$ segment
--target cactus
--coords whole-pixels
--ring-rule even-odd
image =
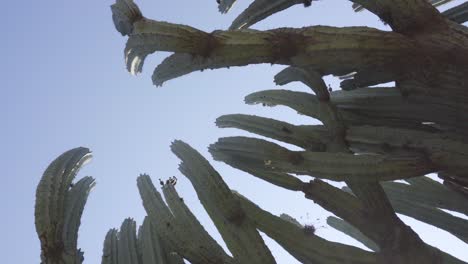
[[[396,213],[403,214],[448,231],[468,244],[468,222],[440,209],[452,210],[467,215],[468,181],[467,104],[468,62],[468,30],[461,23],[466,22],[466,2],[440,14],[435,7],[451,1],[445,0],[387,0],[375,1],[351,0],[356,11],[367,9],[391,27],[392,31],[382,31],[366,27],[339,28],[323,26],[297,28],[283,28],[261,31],[246,28],[272,15],[297,4],[311,5],[312,1],[256,0],[234,20],[230,30],[219,30],[208,33],[189,26],[147,19],[132,0],[117,0],[111,8],[116,29],[124,36],[128,36],[125,57],[128,71],[133,74],[141,73],[145,57],[157,51],[174,52],[153,70],[153,83],[158,86],[169,80],[200,70],[264,63],[280,64],[288,66],[274,76],[275,83],[282,86],[292,82],[301,82],[312,92],[295,92],[287,90],[266,90],[247,95],[245,99],[246,104],[282,105],[320,121],[322,125],[293,125],[283,121],[251,115],[231,114],[216,119],[217,126],[235,128],[294,145],[303,150],[293,151],[263,139],[244,137],[222,138],[208,148],[213,158],[268,182],[291,191],[299,192],[334,215],[326,219],[329,225],[366,245],[371,251],[329,241],[316,235],[313,229],[284,214],[277,216],[265,211],[229,187],[213,166],[187,143],[176,140],[170,148],[181,161],[179,169],[191,182],[202,204],[218,230],[232,255],[228,254],[207,232],[177,193],[172,180],[162,184],[162,195],[153,184],[150,175],[139,175],[137,185],[147,216],[138,230],[135,221],[126,218],[119,230],[111,229],[105,237],[102,264],[166,264],[180,264],[187,260],[193,263],[277,263],[261,236],[259,230],[272,238],[301,263],[351,263],[355,264],[388,263],[466,263],[424,242]],[[41,243],[41,261],[48,264],[83,263],[83,254],[77,247],[77,237],[81,214],[94,180],[88,176],[70,186],[78,170],[90,156],[88,149],[78,148],[64,153],[49,166],[37,188],[36,203],[36,227]],[[333,91],[326,86],[323,77],[330,74],[340,77],[342,90]],[[224,14],[233,6],[234,0],[219,0],[219,10]],[[443,184],[424,176],[429,173],[437,173]],[[372,87],[394,80],[395,87]],[[347,186],[340,189],[327,181],[344,182]],[[301,175],[312,176],[313,180],[305,180]]]
[[[36,192],[35,219],[36,230],[41,243],[41,263],[48,264],[54,264],[83,263],[83,252],[77,248],[78,229],[79,229],[81,216],[89,193],[95,184],[93,177],[85,177],[74,183],[73,182],[76,175],[82,166],[91,159],[91,152],[86,148],[75,148],[64,153],[52,162],[45,171],[38,185]]]

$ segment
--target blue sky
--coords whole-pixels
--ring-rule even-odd
[[[2,151],[0,160],[3,173],[0,194],[2,216],[0,222],[2,263],[38,263],[40,251],[34,225],[33,213],[36,186],[44,169],[56,156],[71,148],[85,146],[92,149],[95,159],[82,170],[79,176],[91,175],[97,179],[97,185],[90,196],[83,216],[78,245],[85,251],[85,263],[100,263],[103,239],[108,229],[119,226],[125,217],[133,217],[140,224],[145,214],[136,187],[136,177],[141,173],[149,173],[154,180],[179,175],[178,191],[213,236],[219,240],[219,235],[199,203],[191,186],[177,171],[178,161],[169,149],[170,142],[177,138],[186,141],[211,160],[206,147],[222,136],[247,134],[237,130],[216,128],[213,121],[220,115],[232,113],[247,113],[271,117],[297,124],[310,124],[317,121],[299,115],[284,107],[270,108],[243,105],[244,96],[255,91],[275,88],[272,77],[283,67],[263,65],[199,72],[168,82],[160,89],[152,85],[150,76],[157,63],[169,54],[161,53],[150,56],[141,75],[135,77],[126,72],[123,57],[123,50],[126,40],[113,28],[110,9],[111,1],[30,1],[19,0],[3,2],[3,19],[4,31],[0,46],[7,63],[1,63],[2,94],[0,107]],[[240,192],[264,208],[276,214],[287,213],[306,224],[324,225],[327,213],[301,195],[280,189],[218,162],[213,163],[230,187]],[[250,1],[239,0],[228,15],[217,13],[216,1],[181,1],[139,0],[138,4],[147,18],[191,25],[207,31],[227,28],[236,15],[248,5]],[[317,24],[338,26],[363,25],[385,28],[376,17],[366,12],[354,14],[348,1],[332,0],[315,2],[307,9],[299,5],[258,24],[254,28],[263,29],[285,26],[298,27]],[[409,220],[420,233],[423,239],[460,258],[468,261],[468,252],[461,241],[443,231],[430,229],[426,225]],[[328,228],[319,227],[318,234],[328,239],[359,245],[350,239]],[[266,238],[279,263],[298,263],[273,242]],[[305,87],[295,84],[290,89],[308,91]],[[337,81],[326,79],[336,88]]]

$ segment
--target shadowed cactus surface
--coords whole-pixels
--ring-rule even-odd
[[[234,20],[229,30],[219,30],[209,33],[187,26],[147,19],[132,0],[118,0],[112,6],[113,20],[117,30],[128,39],[125,49],[125,61],[130,72],[136,74],[142,71],[145,58],[156,51],[174,52],[153,71],[153,83],[158,86],[169,80],[199,70],[264,63],[281,64],[287,67],[273,77],[277,86],[299,81],[311,89],[311,93],[276,90],[261,91],[246,96],[245,103],[269,106],[283,105],[321,121],[322,125],[295,125],[265,117],[236,114],[219,117],[215,123],[222,128],[236,128],[297,146],[303,150],[293,151],[263,139],[244,137],[222,138],[208,148],[213,158],[280,187],[299,192],[335,215],[326,219],[329,225],[363,243],[370,251],[326,240],[315,235],[311,228],[286,215],[277,216],[270,214],[227,186],[222,177],[198,152],[182,141],[173,142],[171,149],[181,162],[179,169],[191,182],[203,206],[219,231],[230,252],[226,252],[207,232],[183,201],[170,181],[162,185],[162,194],[156,189],[149,175],[138,176],[137,184],[147,215],[139,229],[133,219],[126,219],[119,230],[111,229],[105,237],[102,263],[115,264],[183,263],[184,259],[192,263],[277,263],[260,235],[259,230],[273,239],[301,263],[465,263],[426,243],[395,214],[400,213],[447,231],[466,243],[468,239],[468,221],[454,216],[440,209],[467,214],[468,182],[468,115],[468,29],[462,24],[468,20],[466,2],[440,14],[436,7],[451,1],[404,0],[352,1],[354,10],[367,9],[391,27],[392,31],[382,31],[366,27],[339,28],[324,26],[297,28],[282,28],[263,31],[248,29],[253,24],[297,4],[313,7],[314,1],[256,0]],[[42,246],[41,263],[82,263],[83,254],[76,246],[80,219],[89,191],[94,185],[93,178],[86,177],[73,184],[75,173],[89,157],[88,149],[78,148],[64,153],[48,167],[37,189],[36,202],[36,227]],[[322,78],[327,75],[339,76],[342,90],[330,91]],[[219,12],[227,13],[235,1],[219,0]],[[348,187],[338,188],[322,179],[344,182]],[[436,172],[442,183],[425,176]],[[310,175],[314,179],[306,182],[296,175]],[[382,87],[387,82],[395,82],[395,87]]]

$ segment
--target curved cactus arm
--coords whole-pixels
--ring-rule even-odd
[[[467,159],[468,161],[468,144],[463,141],[453,138],[448,134],[432,133],[421,131],[399,128],[364,126],[355,126],[348,129],[346,137],[348,141],[357,141],[365,143],[380,144],[386,144],[391,147],[407,148],[412,149],[426,153],[430,160],[441,170],[445,170],[461,177],[466,177],[466,172],[468,168]]]
[[[339,218],[333,216],[329,216],[328,218],[327,216],[327,224],[337,230],[340,231],[353,238],[365,245],[368,248],[376,252],[380,251],[380,249],[378,245],[359,231],[359,229],[358,229],[347,222]]]
[[[120,228],[117,245],[118,251],[117,249],[118,255],[118,263],[139,264],[139,259],[137,246],[136,227],[136,222],[130,218],[126,218],[123,222]]]
[[[221,128],[236,128],[267,137],[298,146],[311,151],[325,151],[327,143],[330,141],[328,130],[323,126],[319,125],[315,126],[298,126],[273,119],[251,115],[235,114],[221,116],[216,119],[216,125]]]
[[[453,216],[450,214],[436,208],[427,206],[410,200],[405,200],[390,193],[388,195],[391,202],[393,206],[397,212],[437,227],[447,231],[466,243],[468,243],[468,220],[467,220]]]
[[[232,23],[229,29],[233,30],[238,29],[247,28],[256,23],[274,14],[282,11],[288,8],[297,4],[302,4],[306,7],[311,5],[312,0],[254,0],[249,6],[249,7],[242,12]]]
[[[141,175],[137,180],[138,186],[143,202],[146,211],[158,233],[163,240],[168,242],[169,246],[180,255],[191,262],[196,263],[207,263],[214,264],[222,258],[222,256],[217,256],[213,259],[213,252],[201,251],[199,247],[207,247],[207,245],[201,242],[207,242],[198,240],[199,234],[194,233],[193,231],[187,223],[191,219],[177,219],[165,204],[159,192],[157,191],[148,175]]]
[[[385,182],[381,184],[388,196],[396,197],[400,197],[400,199],[405,200],[412,201],[416,203],[430,207],[440,208],[459,212],[468,215],[468,209],[466,205],[466,199],[458,193],[450,191],[446,186],[426,177],[418,177],[406,180],[411,180],[411,185],[394,182]]]
[[[223,13],[223,14],[228,12],[234,4],[237,1],[235,0],[217,0],[218,4],[218,6],[219,12]]]
[[[112,17],[114,24],[116,28],[123,36],[130,35],[133,30],[133,23],[143,18],[143,16],[137,5],[135,4],[133,0],[116,0],[115,4],[111,5]]]
[[[178,194],[173,185],[167,184],[163,186],[163,191],[165,199],[176,219],[176,221],[185,226],[185,230],[190,231],[187,235],[188,236],[199,244],[198,249],[200,254],[204,254],[214,263],[234,263],[234,260],[226,254],[219,244],[210,236],[185,204],[182,198]]]
[[[297,81],[301,82],[313,90],[317,97],[319,101],[328,101],[330,97],[329,91],[326,85],[321,76],[318,72],[313,70],[309,70],[305,67],[306,68],[292,67],[292,66],[284,69],[280,72],[274,76],[274,80],[277,85],[284,85],[293,82]]]
[[[302,92],[295,92],[287,90],[266,90],[253,93],[245,97],[245,102],[248,104],[261,104],[268,106],[284,105],[295,110],[300,114],[306,115],[320,120],[330,128],[333,129],[339,124],[350,125],[361,125],[366,124],[416,128],[423,128],[424,126],[419,122],[409,122],[405,120],[404,121],[392,118],[388,118],[381,120],[374,118],[370,118],[361,114],[359,115],[345,109],[338,109],[334,110],[335,108],[326,103],[320,102],[315,95]]]
[[[432,172],[433,168],[423,157],[415,156],[410,157],[370,155],[356,155],[345,153],[312,152],[304,151],[291,151],[276,144],[264,140],[245,137],[231,137],[227,138],[221,138],[214,144],[209,147],[212,153],[218,152],[224,154],[217,157],[230,157],[247,161],[254,168],[259,168],[270,171],[293,173],[318,177],[338,181],[350,180],[363,181],[382,181],[396,179],[401,179],[420,176]]]
[[[401,96],[401,91],[392,87],[376,87],[374,88],[362,88],[351,91],[336,91],[331,93],[331,101],[341,110],[351,111],[356,114],[363,114],[375,119],[396,119],[413,123],[421,122],[421,120],[434,122],[440,125],[455,127],[462,127],[466,129],[468,126],[460,123],[468,120],[459,114],[460,111],[468,110],[465,105],[453,104],[445,100],[426,96],[413,96],[405,98]],[[433,109],[428,112],[427,109]]]
[[[118,233],[117,229],[110,229],[107,233],[104,242],[103,253],[101,263],[104,264],[118,264]]]
[[[205,158],[187,144],[181,141],[175,141],[171,146],[172,151],[182,160],[179,169],[191,182],[194,187],[201,202],[215,224],[234,257],[234,259],[241,263],[275,263],[275,261],[260,235],[251,221],[245,217],[245,213],[240,206],[240,202],[232,193],[220,176],[208,162]]]
[[[242,207],[246,212],[248,217],[254,221],[258,229],[276,241],[292,255],[302,263],[338,263],[378,263],[376,255],[372,253],[350,246],[325,240],[297,225],[297,224],[273,215],[268,212],[263,210],[256,205],[239,194],[236,195],[240,198]]]
[[[319,101],[315,95],[309,93],[299,92],[287,90],[265,90],[263,91],[255,92],[246,96],[244,100],[246,104],[262,104],[266,106],[273,106],[282,105],[287,106],[295,110],[300,114],[306,115],[321,120],[323,119],[324,113],[321,113],[319,105]]]
[[[95,181],[90,175],[79,180],[74,186],[70,188],[69,192],[66,194],[63,233],[64,250],[69,254],[73,255],[73,253],[77,247],[78,232],[81,221],[81,217],[89,194],[91,190],[95,185]]]
[[[81,188],[73,189],[73,194],[70,195],[72,182],[81,167],[92,158],[89,149],[80,147],[67,151],[61,155],[50,164],[44,173],[38,185],[36,192],[35,217],[35,224],[37,233],[41,243],[41,258],[44,263],[58,263],[61,261],[66,261],[63,263],[81,263],[83,253],[76,248],[76,239],[77,235],[70,232],[78,231],[79,221],[76,217],[81,217],[82,210],[86,201],[86,197],[79,197],[87,192],[79,193],[75,191]],[[88,181],[88,183],[93,182],[92,178],[87,178],[83,182]],[[73,201],[66,199],[71,195],[73,196]],[[79,187],[85,187],[80,182]],[[74,208],[67,208],[70,206]]]
[[[461,24],[467,21],[468,21],[468,2],[466,2],[464,3],[447,10],[442,13],[445,17],[457,23]]]

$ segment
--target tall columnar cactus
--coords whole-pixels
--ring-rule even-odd
[[[114,23],[118,31],[129,38],[125,50],[127,69],[134,74],[141,73],[146,56],[157,51],[175,52],[154,69],[153,79],[154,85],[161,85],[166,81],[199,70],[263,63],[274,63],[288,66],[273,77],[277,86],[299,81],[310,88],[313,93],[273,90],[261,91],[246,96],[245,103],[269,106],[283,105],[321,121],[322,125],[295,125],[264,117],[236,114],[219,117],[215,123],[220,127],[237,128],[300,147],[302,151],[293,151],[266,140],[246,137],[222,138],[208,148],[213,158],[285,189],[299,192],[335,215],[327,219],[329,225],[363,243],[369,251],[323,239],[288,215],[277,216],[270,214],[228,187],[218,172],[199,153],[184,142],[174,141],[172,151],[182,160],[179,169],[192,183],[201,202],[216,226],[232,255],[228,254],[206,231],[180,197],[170,181],[162,185],[162,194],[156,189],[148,175],[138,177],[137,184],[147,215],[137,234],[136,223],[129,218],[124,221],[119,231],[111,229],[105,237],[102,263],[111,264],[183,263],[183,259],[196,263],[276,263],[258,231],[265,233],[302,263],[465,263],[423,242],[415,232],[398,218],[396,211],[447,231],[468,243],[467,221],[442,211],[447,209],[468,215],[467,199],[468,195],[468,117],[464,114],[468,108],[468,29],[461,24],[468,20],[468,5],[464,3],[440,14],[435,7],[450,1],[403,0],[351,1],[356,11],[367,9],[392,28],[390,32],[364,27],[339,28],[320,26],[300,28],[283,28],[264,31],[246,29],[253,24],[296,4],[312,5],[313,1],[256,0],[234,20],[229,30],[209,33],[187,26],[146,19],[133,0],[118,0],[112,7]],[[71,181],[87,152],[81,148],[64,153],[47,170],[39,185],[36,206],[36,224],[42,247],[43,263],[81,263],[81,253],[76,248],[76,236],[85,199],[93,182],[91,178],[84,178],[70,188]],[[329,91],[322,78],[330,74],[341,77],[341,90]],[[219,0],[219,11],[226,13],[236,0]],[[348,187],[338,188],[322,179],[345,182]],[[424,176],[429,173],[437,173],[443,184]],[[391,81],[395,81],[395,87],[370,87]],[[304,181],[296,175],[314,176],[312,181]]]

